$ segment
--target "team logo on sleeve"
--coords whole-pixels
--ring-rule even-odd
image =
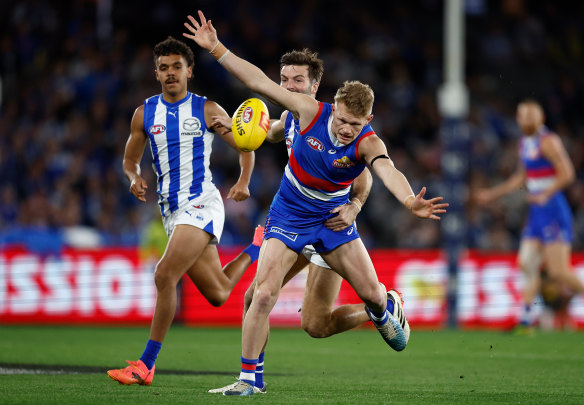
[[[322,152],[324,149],[324,147],[322,143],[317,139],[311,136],[306,138],[306,141],[311,148],[317,151]]]
[[[162,133],[166,131],[166,129],[165,125],[159,124],[155,124],[157,125],[154,125],[149,128],[149,132],[153,135],[157,135]]]
[[[356,165],[353,161],[351,161],[349,157],[345,156],[344,156],[343,157],[339,159],[335,159],[332,164],[334,167],[339,168],[350,168]]]
[[[183,131],[181,131],[181,136],[190,136],[197,137],[202,136],[203,132],[201,129],[201,124],[199,119],[193,117],[189,117],[183,121],[182,126]]]

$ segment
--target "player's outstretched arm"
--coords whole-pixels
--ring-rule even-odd
[[[402,172],[397,169],[389,158],[387,152],[385,145],[378,136],[373,135],[364,139],[360,145],[360,153],[362,157],[371,167],[374,172],[382,181],[388,190],[407,208],[418,217],[439,220],[438,214],[444,214],[449,203],[442,203],[443,197],[437,197],[427,200],[423,198],[427,190],[424,186],[417,195],[414,194],[408,181]]]
[[[139,201],[146,202],[146,190],[148,187],[146,182],[141,176],[141,170],[140,165],[147,139],[143,126],[144,110],[143,105],[136,109],[131,122],[131,131],[126,144],[122,165],[124,173],[130,182],[130,186],[129,190]]]
[[[280,86],[265,75],[263,71],[256,66],[230,52],[219,40],[211,20],[207,20],[203,13],[199,9],[198,14],[200,22],[192,16],[187,16],[189,21],[183,24],[190,33],[183,33],[183,36],[192,40],[202,48],[208,50],[218,61],[222,66],[251,90],[260,94],[299,116],[302,129],[308,125],[318,110],[318,102],[308,95],[290,92]]]
[[[479,189],[473,193],[473,199],[480,205],[486,205],[518,189],[525,184],[526,176],[525,170],[521,164],[519,164],[516,171],[505,181],[491,188]]]

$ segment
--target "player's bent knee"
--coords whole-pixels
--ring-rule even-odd
[[[229,292],[224,291],[214,290],[215,291],[205,293],[203,294],[209,303],[214,307],[219,307],[223,305],[227,300],[229,297]]]
[[[324,338],[331,336],[329,332],[326,327],[324,327],[320,324],[312,322],[306,322],[302,321],[301,325],[303,329],[310,337],[319,339]]]

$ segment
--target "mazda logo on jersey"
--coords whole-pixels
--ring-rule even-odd
[[[186,119],[183,122],[183,129],[187,130],[188,131],[195,131],[200,129],[201,125],[200,126],[200,121],[196,118],[191,117]]]
[[[322,152],[324,149],[324,147],[322,143],[317,139],[313,137],[308,137],[307,136],[306,141],[311,148],[317,151]]]
[[[201,130],[200,131],[201,125],[199,119],[193,117],[189,117],[184,120],[182,124],[182,128],[186,131],[181,131],[181,135],[186,136],[192,136],[197,137],[202,135],[203,134]]]
[[[166,131],[166,127],[164,125],[160,124],[157,124],[150,127],[149,132],[153,135],[157,135],[162,133]]]

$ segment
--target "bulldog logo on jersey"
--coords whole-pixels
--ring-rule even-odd
[[[157,125],[154,125],[149,128],[149,132],[153,135],[158,135],[166,131],[166,127],[164,125],[160,124],[155,124]]]
[[[190,117],[184,120],[182,124],[183,131],[181,131],[181,136],[190,136],[197,137],[202,136],[203,132],[199,129],[201,129],[201,124],[198,118]]]
[[[321,152],[324,150],[324,146],[323,145],[319,140],[311,136],[306,138],[306,141],[311,148],[317,151]]]
[[[344,156],[343,157],[339,159],[335,159],[332,164],[334,167],[339,168],[350,168],[356,165],[353,161],[351,161],[349,157],[345,156]]]

